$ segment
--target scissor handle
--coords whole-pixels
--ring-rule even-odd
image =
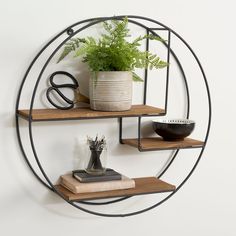
[[[58,88],[53,87],[49,87],[46,92],[46,96],[48,100],[52,105],[58,109],[64,110],[68,110],[74,107],[74,101],[73,101],[69,99],[65,96],[63,94]],[[55,91],[63,100],[69,104],[69,106],[60,106],[54,103],[51,98],[50,96],[50,92],[52,91]],[[63,88],[67,88],[69,87],[65,87]],[[61,86],[60,88],[62,88]]]
[[[52,87],[57,88],[63,88],[67,87],[68,88],[77,89],[79,86],[78,82],[75,78],[74,76],[67,72],[63,71],[57,71],[53,73],[52,73],[50,77],[49,78],[50,83]],[[55,75],[59,75],[58,74],[62,75],[66,75],[68,77],[72,80],[73,84],[67,84],[69,83],[63,84],[56,84],[53,80]]]

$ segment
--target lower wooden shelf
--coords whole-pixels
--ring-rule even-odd
[[[89,200],[96,199],[109,198],[127,196],[131,196],[138,195],[155,193],[168,192],[175,191],[175,186],[158,179],[155,177],[145,177],[141,178],[134,178],[135,182],[135,188],[130,189],[116,190],[99,192],[89,193],[85,193],[75,194],[71,192],[65,188],[59,185],[55,185],[56,190],[58,190],[66,199],[70,201]]]
[[[203,147],[204,143],[204,142],[201,141],[188,138],[183,139],[185,140],[175,141],[165,141],[161,138],[157,137],[158,138],[142,138],[141,141],[141,147],[140,151],[146,151],[165,150],[183,149],[190,148],[198,148]],[[138,148],[138,139],[122,139],[122,142],[125,144]]]

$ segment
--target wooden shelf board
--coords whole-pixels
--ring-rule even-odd
[[[39,121],[62,120],[85,119],[105,118],[126,117],[146,116],[151,115],[153,115],[152,116],[165,114],[165,111],[162,109],[146,105],[133,105],[131,109],[127,111],[116,112],[96,111],[92,110],[89,108],[74,108],[69,110],[49,109],[34,109],[32,112],[32,120],[35,121]],[[29,118],[29,110],[19,110],[18,115],[23,118],[28,120]]]
[[[155,193],[168,192],[175,191],[175,186],[158,179],[155,177],[145,177],[143,178],[134,178],[135,182],[135,188],[130,189],[116,190],[99,192],[89,193],[85,193],[75,194],[71,192],[65,188],[59,185],[54,186],[67,200],[72,201],[87,200],[96,199],[109,198],[127,196],[131,196],[138,195]]]
[[[195,148],[199,148],[203,146],[204,144],[205,143],[201,141],[188,138],[183,139],[185,140],[177,141],[165,141],[161,138],[157,137],[158,138],[142,138],[141,141],[141,150],[139,151],[165,150],[172,149],[170,150],[177,149]],[[138,139],[122,139],[123,143],[134,147],[138,148]]]

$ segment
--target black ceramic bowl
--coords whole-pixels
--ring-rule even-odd
[[[155,119],[157,120],[153,120],[153,128],[156,133],[161,136],[164,140],[171,141],[178,140],[182,140],[186,137],[190,135],[194,129],[195,125],[195,122],[191,120],[185,119]]]

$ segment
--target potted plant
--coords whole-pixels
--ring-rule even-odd
[[[131,108],[132,100],[132,81],[143,81],[134,71],[135,68],[153,68],[158,69],[166,67],[167,63],[163,61],[155,54],[153,54],[148,51],[140,51],[139,48],[141,41],[148,38],[152,40],[164,41],[161,38],[153,35],[148,35],[140,36],[130,42],[126,40],[129,36],[128,21],[127,17],[121,20],[114,20],[102,22],[106,33],[103,33],[97,41],[94,37],[80,38],[73,38],[66,44],[58,62],[64,59],[70,52],[75,51],[75,57],[83,57],[83,62],[87,63],[91,73],[89,84],[90,107],[95,110],[110,111],[119,111],[128,110]]]

